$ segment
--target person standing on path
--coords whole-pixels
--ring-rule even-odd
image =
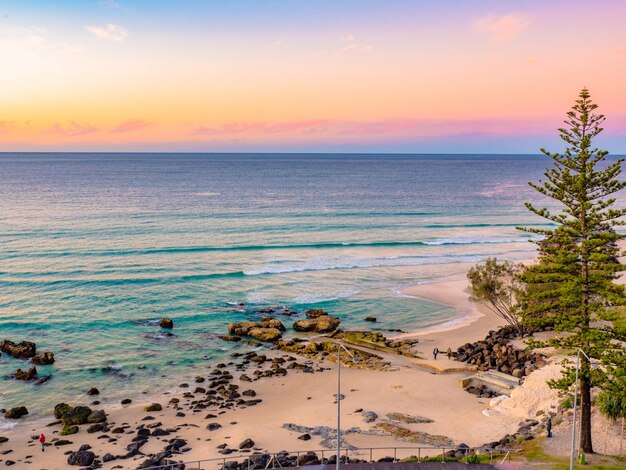
[[[44,434],[42,433],[41,432],[39,439],[40,444],[41,442],[41,449],[43,453],[45,450],[45,445],[46,439]]]
[[[551,438],[552,436],[552,422],[551,417],[549,417],[546,427],[548,435],[548,438]]]
[[[450,359],[451,359],[452,353],[451,347],[448,347],[447,352],[447,358]]]
[[[437,354],[438,356],[439,351],[437,347],[435,347],[433,351],[433,355],[435,360],[437,359]]]

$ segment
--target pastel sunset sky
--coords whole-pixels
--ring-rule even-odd
[[[156,151],[446,152],[535,153],[539,147],[562,148],[555,132],[580,89],[586,85],[607,118],[606,130],[599,144],[614,153],[626,153],[626,1],[400,0],[227,0],[217,1],[109,0],[55,1],[2,0],[0,12],[0,151]]]

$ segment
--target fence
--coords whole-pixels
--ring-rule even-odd
[[[347,462],[351,459],[367,460],[369,462],[375,462],[375,459],[390,458],[394,463],[410,457],[416,462],[421,462],[425,459],[431,460],[440,458],[443,463],[446,459],[446,451],[453,451],[462,454],[461,461],[468,462],[471,455],[488,456],[490,464],[496,460],[504,462],[511,460],[512,455],[516,453],[517,449],[464,448],[452,447],[420,447],[409,446],[405,447],[380,447],[358,448],[346,448],[341,450],[341,461]],[[336,450],[320,449],[318,450],[308,450],[246,453],[230,454],[228,456],[156,466],[147,467],[143,470],[178,470],[182,468],[186,470],[212,470],[225,468],[227,462],[234,461],[242,461],[248,470],[253,470],[255,466],[251,459],[251,455],[260,455],[269,456],[265,469],[286,468],[281,465],[280,460],[285,460],[286,456],[296,457],[296,462],[300,462],[300,457],[311,452],[316,453],[320,461],[333,457],[336,463]],[[306,463],[294,466],[305,467]],[[290,464],[289,468],[294,468]],[[403,458],[400,454],[404,454]]]

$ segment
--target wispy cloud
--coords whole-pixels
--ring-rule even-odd
[[[510,41],[526,30],[530,23],[530,18],[526,15],[512,12],[503,15],[489,14],[474,20],[473,25],[474,30],[479,33],[488,36],[490,40],[493,44],[502,44]]]
[[[43,28],[36,26],[18,26],[16,27],[9,27],[0,31],[0,51],[4,50],[16,54],[26,52],[66,54],[82,51],[81,47],[74,46],[58,40],[52,36]]]
[[[59,123],[54,124],[48,128],[47,133],[51,134],[64,136],[69,137],[74,137],[86,135],[95,133],[99,131],[98,128],[87,123],[82,123],[73,121],[69,121],[69,122],[65,124]]]
[[[115,24],[110,23],[100,26],[86,26],[85,29],[89,32],[100,38],[117,42],[121,42],[125,40],[128,35],[128,31],[121,26]]]
[[[210,127],[206,126],[197,127],[191,131],[191,135],[197,137],[224,138],[261,138],[278,135],[282,137],[307,138],[337,138],[366,136],[383,138],[387,136],[432,137],[452,135],[474,135],[478,134],[493,135],[505,135],[511,133],[529,131],[528,123],[520,121],[488,120],[430,120],[410,118],[396,118],[384,120],[342,120],[322,119],[279,122],[249,122],[233,123]]]
[[[374,47],[369,44],[365,44],[357,40],[357,38],[352,34],[346,34],[339,37],[339,46],[335,41],[332,49],[326,50],[319,50],[309,54],[311,56],[316,57],[320,57],[324,56],[329,57],[336,57],[349,52],[370,52]]]
[[[147,121],[139,119],[131,119],[133,120],[128,120],[121,123],[114,127],[111,131],[113,133],[124,133],[131,132],[145,128],[154,125],[154,123]]]
[[[7,133],[13,129],[15,123],[12,121],[0,121],[0,134],[2,134]]]

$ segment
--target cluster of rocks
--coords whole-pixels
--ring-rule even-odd
[[[54,363],[54,354],[51,352],[44,352],[37,355],[36,344],[32,342],[24,341],[18,343],[8,340],[3,340],[0,344],[0,351],[4,352],[15,358],[22,359],[29,359],[34,363],[40,365],[46,365]]]
[[[337,362],[338,343],[329,340],[317,341],[309,341],[295,337],[294,339],[277,341],[275,345],[279,350],[304,356],[318,361],[323,359],[327,359],[333,362]],[[352,367],[373,370],[391,370],[390,363],[378,355],[364,351],[352,348],[347,348],[351,353],[340,354],[341,364],[347,367]]]
[[[413,358],[420,358],[413,347],[420,342],[417,339],[394,340],[386,338],[381,332],[361,331],[342,331],[336,333],[333,338],[341,339],[344,343],[360,346],[382,352],[401,355]]]
[[[509,340],[516,337],[516,330],[511,327],[506,327],[499,330],[491,331],[484,340],[471,343],[467,343],[460,347],[453,353],[456,360],[477,366],[478,370],[483,371],[494,369],[518,378],[523,378],[541,366],[545,365],[545,357],[539,354],[517,349],[509,344]]]
[[[294,322],[293,327],[295,331],[302,332],[328,333],[336,330],[341,322],[338,318],[330,316],[328,313],[320,309],[313,309],[305,312],[307,319]]]
[[[76,434],[79,430],[80,425],[90,424],[86,432],[90,433],[104,431],[108,431],[108,427],[106,423],[107,419],[106,413],[102,410],[93,410],[86,406],[79,406],[73,407],[65,403],[59,403],[54,408],[54,415],[58,424],[62,424],[62,428],[60,434],[64,436],[67,435]]]
[[[263,342],[274,342],[281,338],[282,334],[286,329],[282,322],[272,317],[265,317],[256,322],[252,321],[246,321],[234,323],[230,323],[228,326],[228,331],[230,335],[244,336],[248,336]],[[222,339],[233,340],[233,338],[226,338],[222,337]]]
[[[490,399],[501,394],[491,389],[482,383],[478,385],[468,385],[464,387],[465,391],[474,395],[480,398],[486,398]]]

